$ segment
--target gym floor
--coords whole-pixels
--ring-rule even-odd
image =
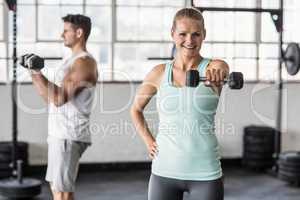
[[[85,200],[147,200],[147,186],[150,173],[150,169],[138,169],[134,170],[111,171],[93,172],[80,172],[78,179],[77,186],[76,199]],[[271,171],[263,172],[258,172],[246,170],[241,167],[224,167],[225,183],[225,200],[300,200],[300,188],[289,184],[273,176]],[[35,200],[40,200],[51,199],[49,188],[45,182],[42,189],[42,194]]]

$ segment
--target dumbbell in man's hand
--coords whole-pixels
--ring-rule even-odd
[[[43,67],[44,69],[44,59],[34,54],[26,54],[22,56],[21,55],[20,61],[20,65],[21,65],[26,68],[31,69],[29,70],[40,71]]]

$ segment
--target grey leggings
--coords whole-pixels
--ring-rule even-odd
[[[150,178],[149,184],[148,195],[148,200],[184,200],[182,199],[189,200],[224,200],[224,193],[223,182],[222,178],[216,180],[208,181],[191,181],[181,180],[163,177],[152,174]]]

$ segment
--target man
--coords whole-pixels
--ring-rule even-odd
[[[50,185],[54,200],[74,200],[75,183],[77,176],[80,157],[87,147],[91,142],[91,138],[89,130],[89,119],[92,107],[92,103],[94,96],[95,85],[98,79],[98,75],[96,62],[86,49],[86,43],[90,33],[91,27],[91,23],[90,18],[83,15],[69,15],[62,18],[64,22],[64,29],[62,35],[65,46],[71,49],[72,53],[71,57],[63,62],[58,74],[56,74],[54,82],[50,82],[39,70],[31,70],[32,81],[38,93],[49,105],[48,130],[48,162],[46,178]]]

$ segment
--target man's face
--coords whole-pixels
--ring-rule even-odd
[[[62,35],[61,33],[61,37],[62,37],[64,41],[64,45],[67,47],[71,47],[78,42],[77,34],[76,34],[77,32],[73,25],[72,24],[68,22],[64,22],[64,27]]]

